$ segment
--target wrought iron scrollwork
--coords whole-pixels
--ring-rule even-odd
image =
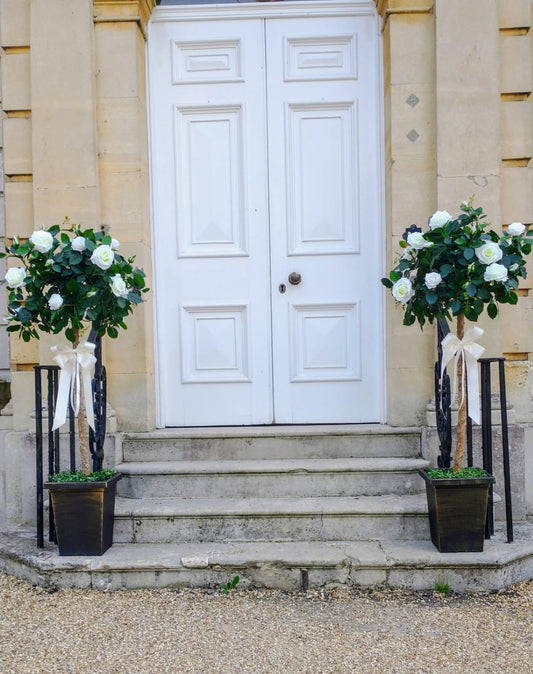
[[[444,319],[438,319],[438,358],[435,364],[435,403],[436,423],[440,446],[440,454],[438,458],[438,466],[441,468],[447,468],[451,467],[452,435],[451,393],[450,378],[445,369],[441,378],[442,350],[442,340],[450,331],[447,321]]]
[[[104,446],[106,431],[106,417],[107,395],[106,369],[102,362],[102,346],[100,336],[92,330],[88,340],[95,344],[95,354],[96,360],[94,376],[92,383],[94,416],[95,422],[95,429],[89,429],[89,449],[91,454],[93,466],[93,471],[102,471],[104,455]]]

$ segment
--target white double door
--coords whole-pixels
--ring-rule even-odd
[[[377,26],[374,14],[307,18],[291,17],[153,22],[149,39],[150,92],[158,360],[161,426],[377,422],[382,416],[382,338],[380,271],[381,213]]]

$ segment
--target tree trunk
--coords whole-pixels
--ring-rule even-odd
[[[81,463],[81,472],[87,475],[91,473],[90,455],[88,443],[88,431],[86,419],[85,406],[86,402],[84,398],[84,393],[82,384],[80,380],[79,384],[80,388],[80,407],[78,417],[78,430],[80,451]],[[76,339],[72,346],[76,349],[79,344],[80,340],[80,335],[78,329],[75,332]]]
[[[463,386],[463,355],[460,355],[457,361],[457,393],[459,404],[456,438],[456,448],[454,458],[453,471],[458,472],[463,466],[463,462],[467,421],[467,395],[462,396]],[[460,341],[464,336],[464,314],[457,315],[457,336]]]

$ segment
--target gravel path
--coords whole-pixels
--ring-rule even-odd
[[[286,594],[274,591],[231,590],[229,594],[195,590],[120,591],[113,593],[73,590],[50,591],[0,573],[0,673],[42,673],[151,674],[170,673],[235,674],[248,673],[259,674],[432,673],[467,673],[530,674],[533,670],[533,580],[494,594],[446,596],[395,592],[341,592]]]

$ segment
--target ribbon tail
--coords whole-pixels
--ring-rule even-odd
[[[68,362],[61,368],[58,389],[54,419],[52,430],[55,430],[62,426],[66,421],[67,410],[68,408],[71,390],[74,372],[73,371],[73,362]]]
[[[95,425],[93,401],[92,386],[92,373],[86,369],[82,369],[82,376],[83,390],[87,421],[90,427],[95,431]]]
[[[480,421],[479,392],[479,379],[477,358],[472,354],[465,350],[464,354],[466,363],[467,391],[468,414],[473,421],[479,425]]]

